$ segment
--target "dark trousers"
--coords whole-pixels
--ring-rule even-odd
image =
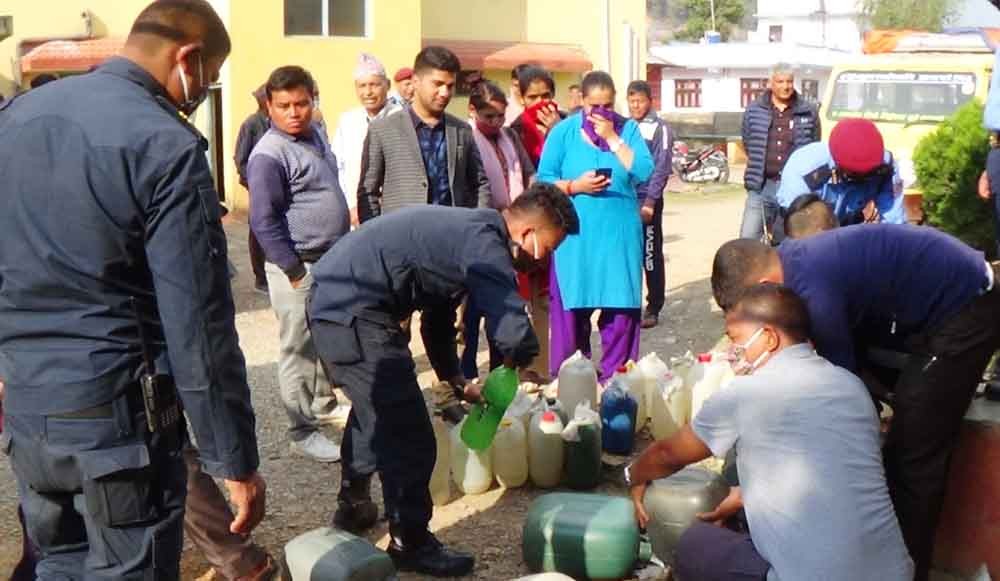
[[[348,395],[352,404],[341,446],[343,478],[348,481],[364,479],[378,472],[382,484],[385,512],[394,535],[424,534],[432,514],[432,503],[428,487],[436,456],[436,446],[432,426],[417,379],[415,366],[405,333],[398,327],[392,328],[357,319],[351,327],[324,321],[312,321],[313,336],[318,353],[328,367],[334,380]]]
[[[749,535],[697,521],[680,538],[676,549],[675,576],[680,581],[765,581],[770,564],[757,551]]]
[[[1000,149],[995,148],[990,151],[987,158],[987,164],[986,168],[990,181],[993,206],[997,248],[997,255],[1000,259]]]
[[[647,300],[646,313],[658,316],[664,307],[666,290],[665,263],[663,249],[663,218],[664,202],[662,198],[655,203],[653,218],[651,223],[643,226],[643,241],[644,245],[643,264],[647,287]]]
[[[894,415],[884,450],[884,457],[889,488],[907,547],[915,563],[917,581],[926,581],[931,566],[935,535],[943,503],[949,464],[964,417],[991,356],[1000,346],[1000,288],[977,298],[950,319],[907,341],[908,350],[917,355],[902,369],[893,400]]]
[[[55,579],[178,580],[183,539],[183,520],[186,486],[186,473],[180,449],[183,421],[174,426],[175,433],[146,434],[142,415],[130,417],[127,412],[114,417],[78,419],[8,414],[4,426],[10,433],[9,461],[15,474],[28,533],[41,555],[35,572],[39,580]]]
[[[256,237],[252,229],[249,229],[248,246],[251,265],[256,286],[267,287],[267,280],[265,272],[265,255],[262,247]]]
[[[188,445],[184,451],[184,458],[187,468],[187,498],[184,519],[184,530],[188,537],[198,548],[220,577],[229,580],[236,579],[249,575],[257,569],[267,557],[266,553],[252,541],[249,535],[244,536],[230,532],[229,527],[234,518],[231,507],[213,478],[202,471],[197,449]]]

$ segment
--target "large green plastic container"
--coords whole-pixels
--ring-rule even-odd
[[[366,540],[336,529],[324,527],[301,534],[285,545],[285,560],[291,581],[397,581],[396,571],[392,561],[386,553],[379,550]]]
[[[619,580],[630,574],[636,562],[640,545],[640,536],[631,501],[625,498],[583,493],[551,493],[538,498],[530,507],[523,530],[522,549],[525,562],[533,572],[559,572],[577,579],[606,580]]]

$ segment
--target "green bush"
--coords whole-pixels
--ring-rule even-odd
[[[977,196],[977,181],[985,167],[986,157],[989,150],[988,133],[983,126],[983,105],[975,100],[961,108],[934,131],[919,142],[914,151],[913,160],[917,177],[917,187],[923,191],[923,207],[928,223],[959,238],[970,245],[991,254],[995,251],[994,232],[991,207]]]

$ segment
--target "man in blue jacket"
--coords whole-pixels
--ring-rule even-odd
[[[797,93],[794,87],[794,76],[789,65],[777,65],[772,72],[769,89],[762,96],[747,107],[742,120],[742,138],[748,159],[745,175],[745,184],[747,195],[740,233],[741,238],[760,239],[776,222],[779,212],[776,196],[780,182],[783,168],[794,151],[821,138],[821,127],[817,107]],[[780,231],[775,238],[781,238]]]
[[[39,579],[179,579],[187,471],[182,457],[187,417],[196,436],[205,473],[223,480],[238,511],[229,531],[246,535],[264,516],[264,484],[257,472],[259,460],[245,361],[237,340],[219,200],[206,157],[207,141],[185,120],[205,98],[230,50],[230,39],[221,20],[206,0],[158,0],[139,13],[121,53],[91,73],[61,80],[23,94],[0,106],[0,229],[6,237],[0,247],[0,368],[3,378],[7,447],[28,529],[42,556],[35,572]]]
[[[831,205],[840,226],[864,222],[883,222],[893,224],[907,224],[902,192],[902,183],[892,153],[885,149],[882,136],[875,124],[866,119],[846,119],[839,122],[832,132],[828,143],[816,142],[799,149],[792,155],[783,171],[777,199],[782,211],[786,211],[799,196],[814,193]]]
[[[628,84],[627,96],[630,115],[637,123],[655,162],[653,174],[648,180],[637,187],[637,193],[641,202],[640,211],[643,227],[643,265],[648,289],[647,304],[641,323],[642,328],[651,328],[656,326],[665,301],[666,284],[663,248],[663,224],[664,192],[672,172],[673,134],[669,125],[652,110],[651,88],[647,82],[639,80]]]
[[[917,568],[916,581],[926,581],[931,562],[934,537],[942,507],[949,464],[963,418],[992,354],[1000,347],[1000,291],[997,287],[1000,266],[987,264],[982,253],[935,229],[905,225],[870,224],[840,228],[799,240],[786,240],[777,250],[750,239],[727,242],[715,256],[712,278],[713,293],[720,306],[728,312],[747,288],[761,281],[787,285],[807,302],[816,351],[836,365],[857,373],[859,352],[854,335],[863,333],[862,324],[883,323],[908,352],[891,401],[895,413],[884,451],[887,478],[906,543]]]

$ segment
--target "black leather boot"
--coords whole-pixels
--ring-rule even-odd
[[[456,577],[468,575],[473,571],[475,563],[474,557],[469,554],[448,549],[429,531],[424,530],[409,534],[393,535],[387,551],[398,571],[415,572],[436,577]]]
[[[378,517],[378,508],[371,498],[370,489],[371,475],[349,479],[343,479],[338,499],[338,506],[332,520],[332,527],[354,534],[360,535],[375,525]]]

